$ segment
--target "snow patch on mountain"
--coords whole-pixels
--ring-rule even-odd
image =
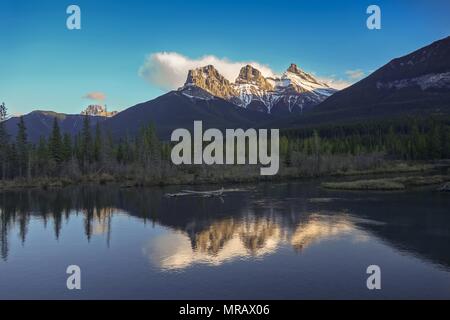
[[[376,85],[378,89],[401,89],[409,87],[418,86],[423,90],[426,90],[430,88],[438,88],[436,89],[450,88],[450,72],[446,72],[444,73],[437,73],[427,74],[422,76],[409,79],[402,79],[393,81],[385,82],[377,81]]]
[[[190,97],[205,98],[203,93],[197,96],[195,93],[187,93],[193,87],[198,87],[213,95],[227,100],[241,107],[246,108],[253,103],[261,103],[264,107],[264,112],[271,113],[275,106],[283,105],[289,112],[299,111],[302,112],[304,108],[316,105],[324,100],[337,91],[337,90],[324,83],[319,81],[309,74],[301,70],[295,64],[291,64],[287,70],[280,78],[264,77],[260,71],[249,65],[243,66],[236,80],[233,84],[227,80],[211,65],[189,71],[185,85],[179,90]]]

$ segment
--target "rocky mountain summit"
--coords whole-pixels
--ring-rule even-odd
[[[238,106],[271,114],[286,114],[303,112],[304,109],[312,107],[323,101],[337,91],[326,84],[317,80],[311,75],[301,70],[295,64],[291,64],[289,68],[278,78],[264,77],[260,71],[250,65],[243,66],[240,71],[234,83],[224,78],[214,66],[210,65],[189,71],[185,85],[179,89],[182,93],[192,98],[204,99],[209,97],[205,96],[205,91],[213,96],[224,99]],[[195,92],[202,93],[198,97]],[[200,88],[203,90],[196,90],[193,88]]]
[[[196,86],[205,90],[212,94],[212,95],[226,99],[230,99],[236,95],[235,89],[231,83],[216,70],[214,66],[210,65],[204,67],[192,70],[189,71],[186,82],[186,86]]]
[[[97,116],[108,117],[112,117],[118,113],[117,111],[108,112],[106,106],[105,107],[100,105],[89,105],[85,110],[81,112],[81,115]]]

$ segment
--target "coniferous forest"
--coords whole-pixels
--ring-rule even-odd
[[[250,170],[234,168],[215,168],[209,171],[207,166],[176,167],[170,161],[171,143],[158,140],[155,125],[150,123],[141,129],[137,136],[123,139],[114,139],[110,133],[98,124],[92,129],[89,116],[84,117],[83,130],[75,137],[61,133],[58,118],[54,119],[51,135],[47,138],[41,137],[38,143],[29,143],[27,136],[27,128],[22,116],[18,124],[18,133],[14,139],[6,132],[3,121],[7,116],[6,104],[2,103],[0,107],[0,177],[2,181],[35,181],[41,179],[54,179],[69,182],[88,180],[104,182],[111,181],[140,181],[145,184],[187,183],[200,182],[217,182],[226,176],[228,181],[244,181]],[[337,125],[314,128],[282,130],[280,140],[280,172],[289,171],[293,177],[325,175],[348,170],[365,170],[385,165],[390,161],[427,161],[450,159],[450,119],[428,117],[378,121],[348,125]]]

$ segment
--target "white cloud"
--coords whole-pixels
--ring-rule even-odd
[[[238,75],[241,68],[248,64],[256,68],[265,76],[275,76],[274,72],[266,65],[251,61],[231,61],[226,58],[219,58],[213,55],[206,55],[197,59],[192,59],[176,52],[160,52],[149,55],[146,59],[145,64],[139,68],[139,75],[146,79],[151,83],[163,89],[168,90],[176,89],[182,86],[185,82],[189,70],[208,65],[212,65],[229,81],[234,82]]]
[[[159,52],[148,55],[144,63],[139,69],[139,75],[154,85],[164,90],[172,90],[177,89],[184,85],[189,70],[209,65],[214,65],[217,70],[227,79],[232,82],[235,81],[241,68],[247,64],[251,65],[260,71],[266,77],[275,77],[280,76],[267,65],[252,61],[232,61],[226,58],[220,58],[213,55],[206,55],[196,59],[193,59],[176,52]],[[365,74],[360,70],[350,70],[346,72],[348,80],[338,78],[334,76],[322,77],[313,75],[319,80],[337,89],[342,89],[351,85],[357,79],[356,74],[361,77]]]
[[[335,77],[337,76],[331,75],[333,76],[323,77],[316,77],[316,79],[327,84],[331,87],[340,90],[344,89],[347,87],[351,86],[354,82],[355,81],[350,81],[343,79]]]
[[[93,100],[102,101],[106,99],[106,95],[102,92],[89,92],[91,93],[87,93],[83,98]]]
[[[365,74],[363,70],[359,69],[355,69],[357,70],[348,70],[345,72],[348,77],[353,80],[359,79],[363,78]]]

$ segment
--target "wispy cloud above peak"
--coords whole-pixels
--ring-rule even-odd
[[[189,70],[209,65],[213,65],[229,81],[234,82],[239,74],[240,69],[244,66],[248,64],[261,71],[264,76],[276,76],[271,68],[266,65],[252,61],[232,61],[226,58],[222,58],[212,55],[206,55],[196,59],[193,59],[176,52],[159,52],[151,54],[147,57],[145,63],[139,68],[139,75],[151,83],[162,89],[167,90],[177,89],[185,83],[186,77]]]
[[[228,81],[234,82],[239,74],[241,68],[246,65],[250,65],[257,69],[266,77],[279,77],[279,74],[273,70],[270,66],[254,61],[235,61],[225,58],[220,58],[214,55],[205,55],[199,58],[194,59],[176,52],[156,52],[147,56],[145,61],[138,71],[139,75],[153,85],[163,90],[174,90],[184,85],[189,70],[209,65],[213,65]],[[337,89],[342,89],[351,85],[359,76],[361,77],[365,74],[360,70],[350,70],[345,73],[347,79],[338,78],[335,76],[320,76],[314,75],[317,79]]]
[[[358,80],[364,77],[365,75],[364,71],[360,69],[357,69],[353,70],[348,70],[345,72],[348,77],[353,80]]]
[[[330,75],[332,76],[324,76],[326,77],[319,76],[315,76],[316,79],[326,84],[335,89],[341,90],[346,88],[350,86],[355,82],[353,81],[340,78],[334,75]]]
[[[102,101],[106,99],[106,95],[102,92],[94,91],[96,92],[91,92],[86,94],[83,98],[91,100]]]

